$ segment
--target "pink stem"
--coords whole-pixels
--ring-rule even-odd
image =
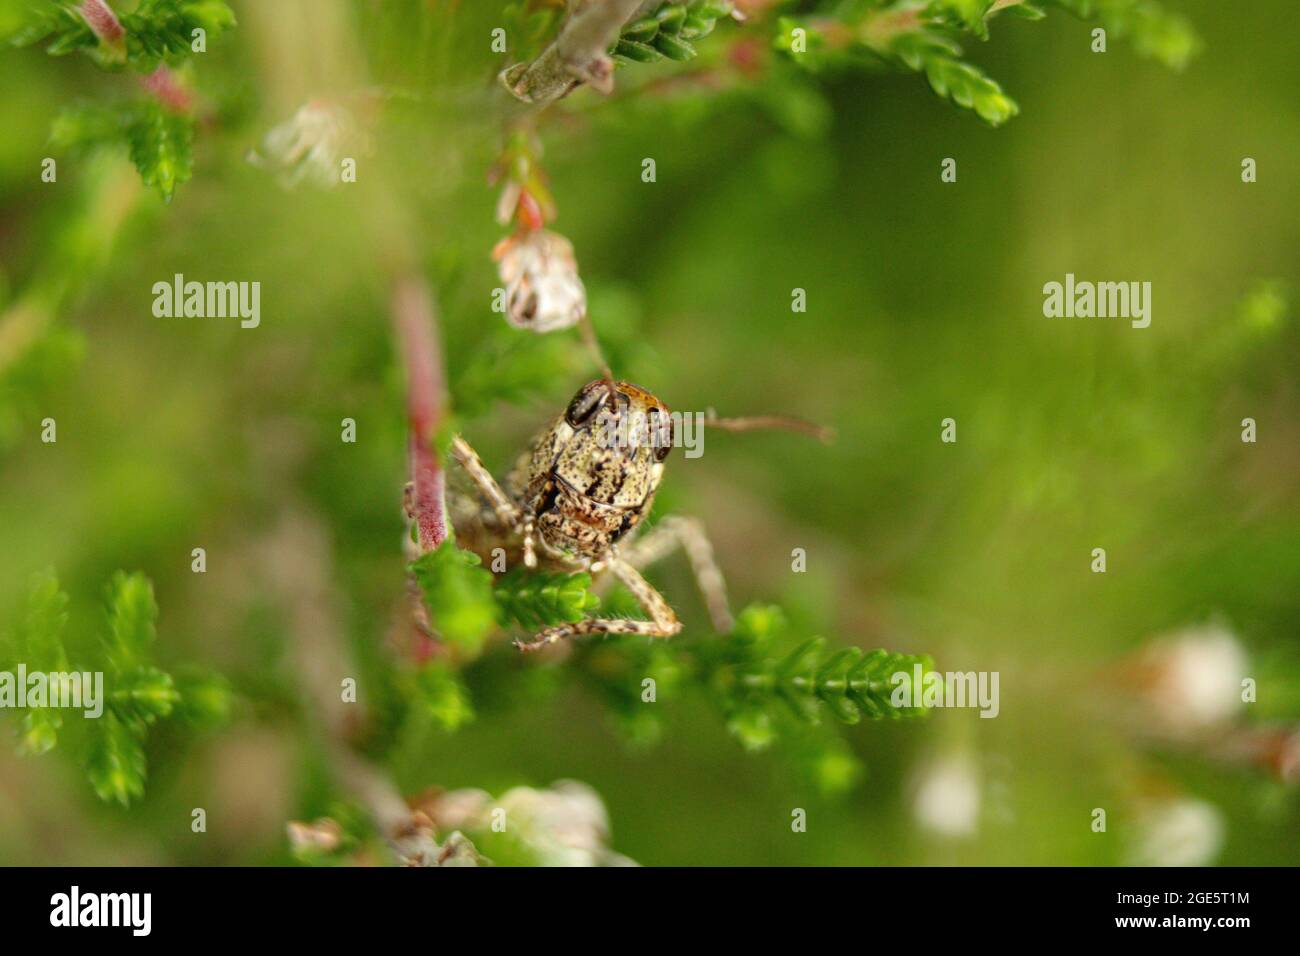
[[[80,13],[96,36],[107,45],[116,46],[124,41],[125,32],[113,11],[104,0],[81,0]]]
[[[448,536],[445,500],[445,478],[439,457],[434,448],[434,439],[442,422],[445,391],[440,348],[435,332],[436,319],[430,290],[422,280],[409,276],[398,281],[393,293],[392,310],[407,368],[410,478],[413,486],[410,504],[411,514],[416,524],[418,543],[421,553],[436,549]]]
[[[178,81],[174,73],[165,65],[159,65],[156,70],[141,80],[145,88],[167,108],[176,113],[188,113],[193,105],[191,94]]]

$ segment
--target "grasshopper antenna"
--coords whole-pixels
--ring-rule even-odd
[[[711,408],[706,412],[704,424],[727,431],[740,432],[762,430],[784,430],[810,435],[825,445],[831,444],[835,437],[835,429],[799,418],[786,416],[754,416],[734,418],[724,418],[717,416],[715,410]]]
[[[601,373],[602,380],[611,401],[615,400],[615,391],[613,375],[599,342],[592,322],[589,315],[584,311],[579,324],[582,339],[591,353]]]

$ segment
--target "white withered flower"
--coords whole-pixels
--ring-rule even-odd
[[[914,773],[912,781],[912,813],[922,828],[938,836],[949,838],[961,838],[972,837],[978,832],[983,801],[979,769],[971,756],[965,752],[931,757]]]
[[[1208,866],[1218,855],[1224,842],[1226,828],[1222,813],[1211,803],[1188,797],[1175,797],[1151,802],[1141,809],[1135,822],[1133,843],[1128,848],[1127,864],[1138,866]]]
[[[1179,732],[1192,732],[1221,723],[1236,715],[1242,707],[1242,680],[1247,675],[1248,659],[1244,649],[1234,635],[1222,627],[1211,625],[1187,629],[1155,642],[1140,658],[1144,672],[1149,675],[1146,696],[1155,716],[1167,730]]]
[[[283,185],[292,188],[304,180],[324,188],[330,188],[342,182],[342,163],[349,149],[354,149],[361,144],[349,112],[341,106],[317,99],[303,106],[288,120],[272,128],[264,137],[260,149],[250,151],[248,158],[254,165],[276,171]]]
[[[536,857],[538,864],[549,866],[611,866],[636,865],[633,861],[609,849],[609,821],[603,802],[592,788],[577,781],[558,781],[548,788],[514,787],[495,800],[482,790],[465,789],[442,793],[425,802],[423,808],[439,829],[459,828],[473,832],[491,830],[503,823]]]
[[[579,275],[572,245],[564,236],[545,230],[535,230],[508,238],[498,245],[493,255],[498,261],[500,277],[506,288],[506,316],[511,325],[541,333],[572,327],[586,315],[586,292]]]

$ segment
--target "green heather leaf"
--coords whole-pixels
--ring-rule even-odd
[[[1202,44],[1195,30],[1187,19],[1152,0],[1039,0],[1062,8],[1083,19],[1097,19],[1113,38],[1127,40],[1141,56],[1153,59],[1172,69],[1182,70],[1200,50]]]
[[[832,681],[844,681],[849,668],[858,662],[861,657],[861,651],[855,647],[849,647],[832,654],[821,666],[815,678],[820,686]]]
[[[493,593],[505,618],[527,628],[535,628],[579,621],[600,604],[600,599],[590,591],[591,577],[588,573],[552,574],[531,571],[517,567],[498,581]]]
[[[1046,16],[1046,12],[1039,7],[1027,2],[1023,2],[1012,7],[1006,8],[1007,12],[1015,16],[1032,21],[1041,20]]]
[[[194,724],[223,720],[229,711],[229,692],[223,679],[198,674],[178,682],[148,660],[156,634],[157,608],[151,582],[141,573],[116,572],[107,588],[106,627],[99,644],[105,661],[70,666],[63,642],[68,602],[51,570],[36,576],[20,627],[4,645],[0,663],[25,663],[28,673],[104,672],[105,707],[98,718],[81,721],[88,744],[87,773],[96,793],[104,800],[126,805],[143,794],[145,774],[145,741],[149,726],[164,718],[179,716]],[[26,754],[43,754],[55,748],[65,719],[58,709],[26,707],[18,726],[18,750]]]
[[[470,654],[478,653],[489,633],[497,626],[497,605],[493,597],[493,575],[482,567],[479,556],[459,548],[449,538],[436,549],[421,556],[409,565],[422,591],[435,628],[445,640]]]
[[[893,679],[895,674],[903,674],[909,684],[913,683],[914,668],[921,665],[923,676],[932,666],[928,657],[892,653],[878,650],[865,655],[860,663],[848,672],[849,695],[871,717],[893,718],[924,715],[924,708],[918,706],[907,708],[894,707],[891,699],[898,685]],[[913,687],[913,694],[919,693],[920,687]]]
[[[192,118],[171,112],[152,99],[143,98],[109,105],[81,105],[63,110],[52,123],[51,144],[58,148],[84,154],[96,148],[125,145],[132,161],[146,184],[157,188],[165,200],[169,201],[177,185],[189,179],[192,172],[192,144],[196,125]]]
[[[643,18],[624,27],[621,33],[622,39],[643,43],[653,38],[659,32],[659,22],[652,18]]]
[[[46,51],[52,55],[63,55],[81,49],[92,49],[99,43],[93,32],[71,4],[57,3],[50,0],[29,0],[23,7],[21,18],[17,27],[3,37],[3,41],[14,47],[23,47],[44,43]]]
[[[1000,86],[974,66],[955,60],[941,57],[932,59],[926,64],[926,74],[934,91],[959,106],[970,109],[992,126],[998,126],[1018,113],[1018,106],[1012,99],[1004,94]]]
[[[861,721],[861,712],[857,705],[843,693],[822,693],[819,689],[819,697],[831,711],[835,718],[843,723],[852,725]]]
[[[46,570],[34,576],[29,590],[26,611],[13,648],[14,663],[24,663],[29,671],[42,670],[67,670],[67,658],[63,642],[63,635],[68,619],[68,596],[60,590],[56,576],[52,570]]]
[[[695,48],[689,43],[674,36],[662,32],[655,37],[653,44],[654,48],[672,60],[685,61],[692,59],[698,54]]]
[[[796,756],[796,765],[802,777],[826,798],[844,794],[858,782],[863,773],[863,767],[844,741],[837,736],[819,735],[800,746]]]
[[[192,173],[192,145],[196,123],[191,118],[169,112],[157,103],[149,102],[143,106],[128,128],[126,132],[130,158],[140,173],[144,183],[157,188],[164,200],[170,202],[177,185],[188,180]]]
[[[655,15],[661,34],[677,34],[682,28],[686,21],[688,11],[684,5],[670,3],[661,8]]]
[[[420,710],[444,731],[453,732],[474,719],[474,712],[467,689],[450,667],[440,662],[432,662],[421,667],[416,676],[417,702]]]
[[[20,754],[39,755],[50,751],[57,745],[58,733],[64,723],[59,710],[47,707],[27,708],[20,723],[18,750]]]
[[[948,20],[983,39],[989,36],[985,18],[994,0],[932,0],[925,12],[929,17]]]
[[[784,628],[784,615],[779,607],[772,605],[760,605],[754,604],[746,607],[737,617],[736,625],[733,631],[733,638],[763,645],[772,637]]]
[[[631,63],[652,63],[666,58],[678,61],[690,60],[697,55],[696,49],[687,41],[706,37],[714,31],[717,18],[729,15],[733,8],[731,3],[706,0],[695,0],[689,3],[675,2],[665,3],[648,15],[623,27],[618,40],[610,49],[610,53],[621,61]]]
[[[808,639],[796,647],[777,667],[776,672],[779,680],[786,681],[793,677],[811,673],[820,652],[825,643],[825,639],[820,637],[814,637]]]
[[[692,14],[702,18],[714,20],[731,15],[735,6],[733,0],[694,0],[689,4],[689,9]]]
[[[818,699],[810,695],[802,688],[798,688],[786,683],[781,683],[778,687],[778,694],[794,715],[803,722],[812,725],[819,724],[821,717],[821,708]]]
[[[685,21],[679,34],[682,39],[689,40],[694,40],[706,37],[712,32],[715,26],[715,20],[692,14]]]
[[[961,55],[961,46],[952,38],[934,30],[924,30],[905,34],[896,38],[889,48],[889,52],[898,57],[908,68],[918,72],[926,69],[931,62],[939,61],[954,60]]]
[[[655,62],[664,59],[664,54],[660,53],[656,48],[647,44],[622,37],[616,44],[612,54],[632,62],[646,63]]]
[[[158,610],[151,582],[142,574],[119,571],[114,574],[108,589],[108,605],[109,633],[104,643],[110,663],[117,669],[124,670],[136,664],[148,651],[155,639]]]
[[[182,699],[170,675],[154,667],[144,666],[114,676],[108,689],[109,699],[114,710],[125,722],[142,727],[170,714]]]
[[[132,67],[142,72],[150,72],[161,62],[175,63],[192,55],[195,31],[202,28],[209,43],[236,25],[234,12],[224,0],[143,0],[135,10],[119,17],[127,34],[127,54]]]
[[[50,141],[55,148],[78,153],[86,153],[93,149],[123,143],[132,117],[131,106],[127,104],[111,105],[84,104],[62,110],[52,123]]]
[[[38,672],[63,672],[69,669],[63,638],[68,618],[68,596],[60,590],[54,570],[45,570],[33,576],[24,614],[16,631],[4,643],[0,659],[0,667],[14,674],[15,682],[20,664],[28,674]],[[18,727],[18,750],[20,754],[40,755],[56,747],[63,719],[59,710],[49,707],[33,707],[29,705],[23,711]]]
[[[68,596],[60,590],[54,571],[46,570],[33,576],[24,616],[15,637],[6,643],[3,665],[6,670],[15,671],[20,663],[29,673],[42,672],[63,672],[69,669],[63,637],[68,618]],[[63,719],[59,710],[51,707],[34,707],[27,705],[18,727],[19,753],[37,755],[48,752],[56,746]]]
[[[199,727],[208,727],[223,724],[229,720],[232,707],[232,697],[229,683],[219,675],[196,673],[182,673],[175,678],[175,686],[179,699],[174,706],[173,716]]]
[[[770,746],[776,738],[777,734],[770,715],[759,707],[738,710],[728,720],[728,730],[739,739],[744,748],[751,752],[758,752]]]
[[[142,742],[136,732],[109,710],[99,720],[88,722],[93,734],[88,770],[89,779],[97,795],[106,802],[116,802],[124,806],[143,795],[146,772],[146,759]]]

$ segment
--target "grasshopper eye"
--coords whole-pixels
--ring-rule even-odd
[[[586,386],[577,393],[566,410],[565,419],[568,424],[576,428],[590,420],[607,399],[608,391],[601,382],[595,382]]]
[[[668,456],[674,443],[674,424],[671,418],[663,413],[661,409],[655,408],[650,411],[648,417],[650,432],[651,443],[655,460],[662,463]]]

